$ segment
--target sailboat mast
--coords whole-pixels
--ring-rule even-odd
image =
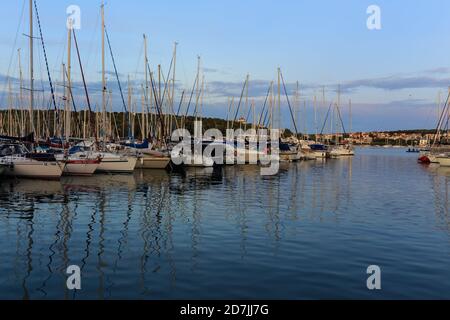
[[[128,75],[128,103],[130,118],[129,116],[129,121],[131,121],[131,137],[129,138],[133,137],[134,139],[134,118],[133,114],[134,114],[132,103],[132,91],[131,84],[130,75]]]
[[[145,50],[144,59],[144,67],[145,81],[144,98],[145,106],[148,106],[149,96],[149,91],[148,72],[147,68],[148,64],[148,57],[147,38],[145,34],[143,35],[144,39],[144,52]],[[147,122],[145,114],[145,110],[143,113],[143,138],[144,140],[147,136]]]
[[[255,106],[255,102],[253,98],[252,100],[252,123],[253,121],[252,126],[255,131],[256,131],[256,117]]]
[[[270,133],[271,133],[274,127],[274,115],[273,111],[274,107],[274,85],[273,81],[271,85],[270,102]]]
[[[66,67],[64,63],[63,62],[61,66],[62,78],[62,93],[64,104],[64,110],[63,114],[64,118],[64,122],[61,125],[61,133],[63,128],[64,128],[64,132],[65,138],[68,138],[67,134],[66,136],[67,130],[67,120],[66,122],[67,116],[67,111],[68,113],[67,106],[67,96],[66,87],[67,89],[66,80],[66,75],[65,71]],[[55,128],[55,132],[58,132],[56,126],[58,124],[54,123]],[[62,136],[60,135],[56,134],[58,135],[56,136]],[[55,121],[56,123],[56,118]]]
[[[337,103],[336,110],[335,114],[337,115],[336,120],[336,145],[340,144],[339,143],[338,128],[339,124],[339,118],[340,98],[341,100],[340,94],[341,96],[340,89],[340,85],[338,85],[338,98]]]
[[[30,74],[30,128],[31,132],[34,132],[34,122],[33,118],[34,106],[34,49],[33,36],[34,38],[33,29],[33,0],[29,0],[29,29],[30,27],[29,34],[29,42]]]
[[[21,128],[20,133],[21,131],[21,136],[25,136],[25,120],[23,106],[23,76],[21,58],[21,50],[19,47],[18,51],[18,55],[19,73],[19,86],[20,84],[19,93],[20,97],[19,98],[21,117]]]
[[[314,96],[314,118],[315,134],[315,141],[319,140],[318,139],[318,130],[317,113],[317,98],[315,94]]]
[[[101,27],[102,33],[102,82],[102,117],[103,127],[106,123],[106,79],[105,72],[106,74],[105,65],[105,23],[104,8],[104,4],[102,1],[101,10],[101,17],[102,23]]]
[[[198,84],[196,90],[197,91],[196,96],[195,116],[195,121],[198,121],[198,107],[200,95],[201,86],[199,85],[200,81],[200,66],[201,60],[200,56],[198,56],[197,73],[197,78]]]
[[[299,124],[300,122],[301,114],[300,116],[301,110],[300,105],[301,105],[299,97],[299,83],[300,82],[296,81],[295,102],[294,100],[294,120],[295,124]],[[296,138],[298,138],[297,136]]]
[[[177,47],[178,43],[176,42],[174,43],[173,62],[173,69],[172,82],[171,101],[172,111],[171,109],[170,124],[170,131],[168,134],[170,135],[173,128],[172,129],[174,114],[174,108],[175,90],[176,72],[177,52]],[[177,121],[177,119],[174,120]]]
[[[349,135],[351,135],[352,131],[352,101],[353,100],[349,99]],[[350,139],[350,136],[349,137]]]
[[[282,130],[281,129],[281,119],[280,115],[281,103],[281,89],[280,72],[280,68],[278,68],[277,77],[278,75],[278,82],[277,87],[278,93],[277,104],[277,114],[278,120],[277,118],[278,125],[278,129]]]
[[[67,84],[65,98],[66,96],[66,116],[65,135],[66,139],[69,139],[71,135],[71,108],[70,104],[71,100],[71,33],[72,23],[71,21],[70,28],[68,28],[68,37],[67,42],[68,40],[67,53]]]

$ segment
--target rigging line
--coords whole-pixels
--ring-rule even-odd
[[[269,128],[270,120],[271,120],[271,116],[269,116],[270,112],[270,108],[268,107],[265,114],[264,120],[262,124],[267,128]],[[268,96],[269,98],[273,91],[273,80],[269,89],[269,94]]]
[[[326,115],[320,135],[322,135],[325,128],[326,124],[328,120],[329,114],[333,103],[331,102]]]
[[[76,115],[75,118],[76,125],[77,125],[81,133],[82,131],[81,121],[80,121],[78,116],[78,112],[73,94],[73,92],[71,86],[68,86],[70,97],[71,95],[72,104]],[[68,72],[66,66],[64,66],[64,72],[69,79],[69,77]]]
[[[235,116],[233,122],[233,126],[234,128],[234,123],[236,122],[239,112],[242,101],[244,95],[245,89],[247,85],[248,81],[248,76],[247,76],[243,86],[239,102],[237,108]]]
[[[268,128],[269,126],[269,124],[270,118],[268,118],[269,116],[269,108],[267,108],[264,119],[263,124],[262,122],[263,126],[264,126]]]
[[[4,95],[6,94],[7,90],[7,86],[9,78],[10,78],[11,66],[13,62],[13,58],[15,55],[16,48],[19,31],[21,27],[24,14],[26,0],[24,0],[23,3],[20,16],[19,23],[17,27],[13,45],[9,63],[7,71],[7,76],[5,80],[4,88],[2,93],[0,101],[4,101]]]
[[[250,105],[245,121],[246,119],[246,123],[248,123],[252,109]]]
[[[285,93],[289,108],[293,123],[295,128],[296,134],[297,136],[298,134],[298,132],[297,127],[291,106],[287,92],[285,83],[283,75],[280,69],[280,73],[283,84],[284,89]]]
[[[260,118],[258,122],[258,126],[262,125],[261,124],[262,117],[265,111],[265,110],[267,103],[270,92],[272,85],[272,83],[271,83],[268,89],[267,93],[263,107],[262,112],[261,110]]]
[[[177,112],[176,116],[179,117],[180,112],[183,101],[184,100],[185,90],[183,90],[182,93],[180,101]]]
[[[164,78],[164,75],[162,71],[161,70],[162,75],[162,79],[164,83],[164,87],[163,96],[162,94],[160,105],[162,106],[164,102],[166,93],[169,80],[173,64],[174,61],[173,58],[172,58],[168,74],[167,78]]]
[[[56,104],[55,93],[53,85],[49,67],[47,55],[41,26],[39,14],[36,0],[34,0],[34,3],[36,14],[40,35],[41,42],[43,49],[44,57],[47,70],[47,73],[50,86],[52,102],[55,109],[56,115],[56,121],[58,128],[59,126],[59,118],[58,109]],[[54,128],[54,129],[56,133],[56,128]]]
[[[104,27],[109,49],[111,55],[112,61],[114,68],[117,81],[124,109],[125,110],[126,120],[128,124],[128,136],[130,139],[131,135],[131,130],[129,120],[129,115],[126,103],[124,97],[121,83],[119,77],[116,65],[114,56],[112,50],[111,44],[110,41],[106,26]]]
[[[344,135],[346,134],[346,132],[344,124],[342,119],[340,110],[339,106],[337,106],[338,116],[340,120],[342,127]]]
[[[94,40],[98,40],[97,35],[97,33],[100,23],[99,24],[100,18],[100,13],[97,13],[96,17],[96,21],[94,25],[94,31],[90,40],[88,53],[85,65],[87,70],[89,68],[92,55],[93,52],[97,53],[98,52],[97,47],[98,49],[98,42],[100,41],[96,41]],[[98,55],[99,54],[96,54],[96,58]],[[95,45],[95,49],[94,47]]]
[[[186,111],[185,116],[186,118],[188,115],[189,111],[191,103],[192,103],[193,95],[197,85],[199,77],[198,73],[197,75],[193,85],[191,92],[190,97]]]
[[[158,115],[160,122],[161,127],[161,131],[164,135],[165,129],[164,125],[163,116],[160,107],[158,104],[158,100],[153,77],[153,74],[150,69],[150,66],[147,62],[148,73],[149,71],[151,83],[153,93],[153,97],[155,101],[155,106],[157,110]],[[163,139],[164,144],[165,143],[165,139]]]
[[[432,146],[434,146],[436,143],[437,138],[441,129],[442,124],[444,116],[448,111],[449,105],[448,103],[450,98],[450,91],[447,96],[446,102],[439,119],[438,122],[436,129],[435,135],[434,137]]]
[[[73,33],[76,50],[80,68],[80,70],[83,82],[86,98],[87,103],[90,114],[91,115],[93,114],[92,110],[88,91],[83,68],[80,55],[77,39],[75,29],[72,30]],[[90,122],[91,126],[93,130],[95,141],[95,142],[98,146],[96,127],[95,124],[91,121]]]
[[[141,62],[144,49],[144,43],[142,43],[140,48],[137,66],[136,65],[135,77],[137,80],[137,75],[139,71]]]

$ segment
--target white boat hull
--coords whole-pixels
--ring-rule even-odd
[[[430,161],[430,163],[439,163],[437,156],[432,154],[430,154],[429,153],[428,158]]]
[[[132,173],[136,167],[137,159],[136,157],[132,157],[110,158],[103,158],[96,171],[100,173]]]
[[[352,156],[356,155],[355,154],[354,150],[351,148],[338,147],[333,149],[332,149],[330,153],[331,157]]]
[[[63,173],[64,175],[75,176],[89,176],[94,174],[98,168],[100,164],[101,163],[72,163],[68,163],[67,162]]]
[[[65,163],[65,167],[62,175],[71,176],[89,176],[94,174],[100,163],[100,159],[93,157],[89,154],[80,152],[69,156],[70,157],[65,157],[62,153],[55,156],[57,160]]]
[[[21,159],[17,160],[11,159],[12,167],[6,169],[5,174],[8,176],[12,176],[22,178],[45,179],[60,179],[64,169],[65,164],[56,162],[42,162],[34,160],[28,159]]]
[[[327,158],[327,152],[325,151],[311,151],[310,156],[316,158],[316,159]]]
[[[450,157],[437,157],[436,159],[441,166],[450,167]]]

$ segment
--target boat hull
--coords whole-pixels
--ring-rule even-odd
[[[323,158],[327,158],[328,156],[326,151],[311,151],[310,156],[311,156],[317,159]]]
[[[141,158],[137,160],[136,167],[138,169],[165,169],[169,164],[171,159],[167,157],[147,157],[147,156]]]
[[[439,163],[439,162],[436,155],[431,154],[427,156],[431,164],[432,163]]]
[[[339,149],[335,149],[330,152],[331,157],[337,157],[354,156],[355,154],[355,153],[352,149],[342,148],[337,148]]]
[[[54,180],[58,180],[62,175],[64,167],[64,164],[55,162],[44,162],[33,160],[28,159],[23,161],[11,162],[13,163],[12,167],[6,169],[5,174],[9,176],[21,178],[39,179]]]
[[[103,158],[101,162],[95,172],[102,173],[132,173],[136,166],[137,158],[133,157],[127,157],[123,158]]]
[[[76,161],[70,161],[66,162],[66,165],[63,174],[69,176],[89,176],[94,174],[98,168],[101,162],[97,160],[82,160],[78,161],[74,160]]]
[[[289,162],[293,162],[298,161],[301,159],[301,153],[292,151],[293,152],[280,152],[279,157],[281,161]]]
[[[450,167],[450,157],[437,157],[437,159],[436,159],[441,166]]]

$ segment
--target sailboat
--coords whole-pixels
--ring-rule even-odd
[[[100,157],[96,157],[90,152],[77,152],[70,154],[58,154],[54,157],[59,161],[65,164],[63,175],[74,176],[89,176],[95,173],[99,166],[102,160]]]
[[[53,179],[59,179],[63,172],[65,164],[55,161],[49,161],[33,159],[32,155],[25,146],[18,144],[4,144],[0,146],[0,163],[4,169],[4,175],[22,178]]]
[[[91,141],[83,141],[70,149],[68,154],[89,154],[90,159],[97,159],[101,160],[97,165],[95,172],[100,173],[132,173],[136,167],[137,159],[136,157],[124,155],[117,153],[110,152],[104,151],[99,150],[95,143]]]
[[[52,179],[58,179],[61,177],[65,164],[57,161],[54,156],[50,154],[40,153],[28,150],[25,146],[20,143],[5,143],[0,146],[0,163],[3,167],[4,175],[27,178]],[[29,112],[30,116],[30,128],[32,133],[35,129],[33,116],[34,100],[34,57],[33,14],[33,0],[29,0],[29,24],[30,32],[29,37],[30,59],[30,108]],[[48,69],[48,63],[41,28],[40,29],[40,38],[43,46],[45,61]],[[55,107],[53,88],[50,75],[48,72],[50,85],[52,90],[52,97]],[[40,22],[38,18],[39,27]]]
[[[149,86],[149,71],[148,65],[149,63],[147,49],[147,38],[145,34],[143,35],[144,43],[144,63],[145,85],[143,85],[142,119],[141,118],[142,143],[137,143],[134,141],[128,141],[122,144],[131,151],[134,152],[137,158],[136,169],[163,169],[167,168],[171,160],[170,155],[166,152],[162,152],[157,150],[153,150],[153,145],[148,142],[147,135],[148,124],[146,118],[146,109],[151,101],[149,97],[150,93]],[[175,45],[173,63],[175,69],[176,53],[176,43]],[[153,78],[152,81],[152,90],[153,88]],[[160,101],[156,101],[157,105]],[[175,83],[174,78],[172,83]],[[130,95],[129,99],[131,99]]]
[[[355,154],[353,147],[351,144],[343,144],[339,143],[339,137],[337,133],[336,134],[336,138],[335,145],[331,147],[330,154],[330,156],[334,158],[344,156],[354,156]],[[335,106],[336,113],[338,117],[343,130],[345,136],[345,130],[343,121],[341,116],[340,107],[340,87],[339,85],[338,94],[338,100]],[[350,115],[351,113],[351,101],[350,103]]]
[[[278,68],[278,112],[280,117],[279,121],[280,121],[279,125],[281,128],[281,84],[282,84],[288,105],[291,117],[295,130],[295,137],[291,143],[287,142],[283,142],[280,138],[279,145],[279,157],[281,161],[290,162],[298,161],[301,159],[302,155],[301,145],[300,144],[297,137],[298,137],[297,122],[294,115],[294,111],[292,109],[289,97],[283,75],[280,68]],[[297,101],[298,97],[298,85],[297,87],[297,91],[295,96]]]
[[[355,153],[352,146],[350,145],[335,145],[337,146],[333,146],[330,152],[331,157],[352,156],[356,155],[355,154]]]
[[[426,164],[431,163],[438,163],[445,166],[447,162],[444,158],[448,157],[450,151],[450,147],[448,144],[448,137],[445,143],[442,141],[445,134],[444,132],[447,131],[447,138],[448,136],[448,124],[449,110],[449,106],[448,102],[450,98],[450,90],[449,92],[446,101],[441,112],[440,108],[441,100],[439,91],[437,102],[438,120],[436,129],[433,140],[432,144],[420,149],[419,155],[418,162]]]

